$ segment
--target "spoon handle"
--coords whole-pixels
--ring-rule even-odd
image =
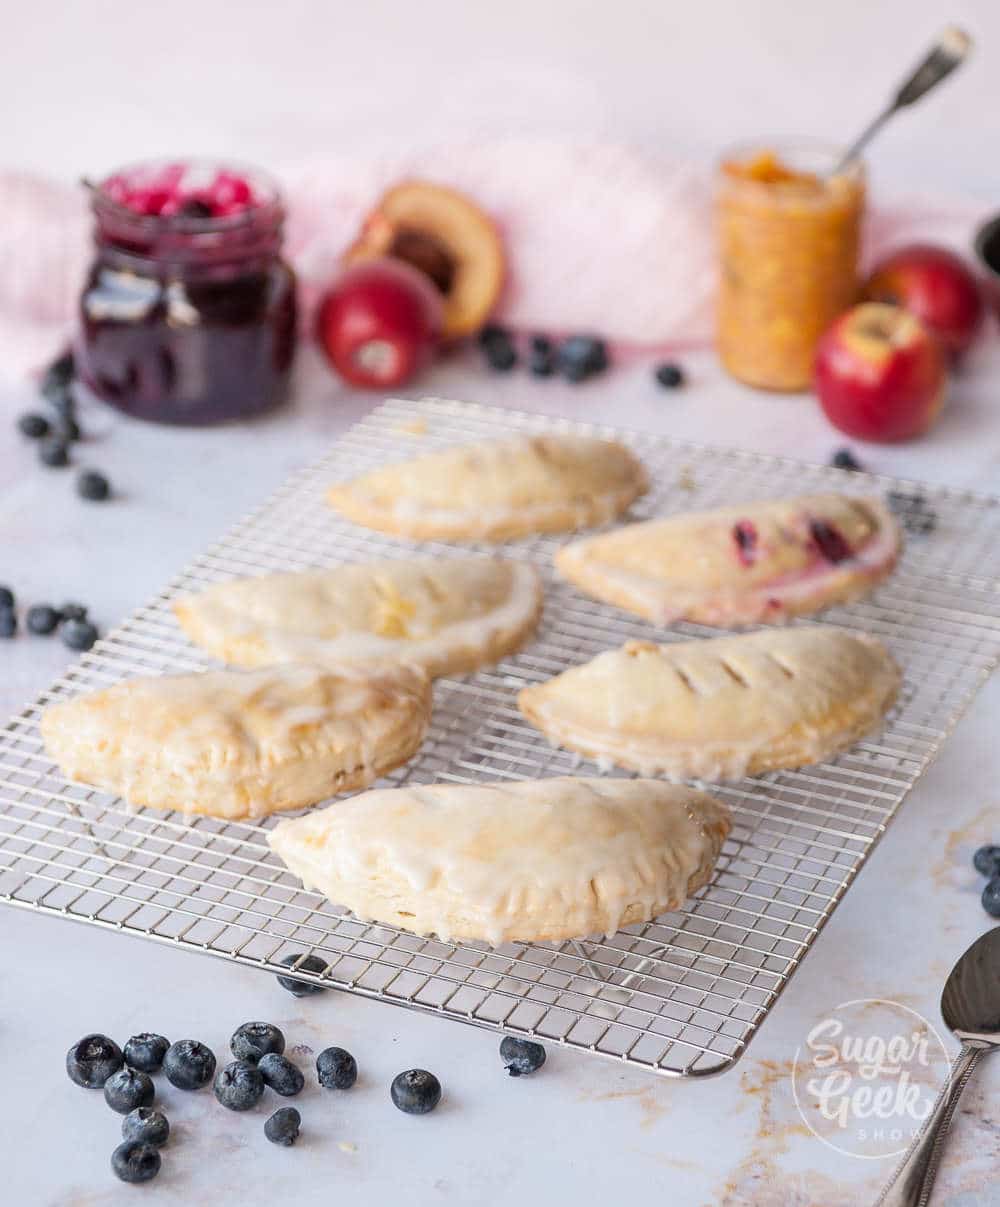
[[[876,1202],[875,1207],[926,1207],[943,1153],[946,1135],[961,1094],[984,1052],[989,1049],[965,1042],[951,1067],[948,1079],[923,1125],[891,1179]]]

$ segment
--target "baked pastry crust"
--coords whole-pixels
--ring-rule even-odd
[[[302,882],[363,918],[447,940],[478,939],[492,943],[550,941],[609,933],[676,908],[708,881],[732,822],[725,806],[704,793],[660,781],[560,778],[471,785],[435,785],[371,791],[321,811],[279,823],[268,838],[272,848]]]
[[[40,719],[45,748],[67,777],[121,796],[134,806],[146,806],[230,818],[256,817],[313,804],[337,793],[363,788],[413,755],[423,739],[432,709],[429,679],[420,671],[402,667],[379,673],[285,665],[254,671],[220,671],[136,679],[50,706]]]
[[[661,645],[637,640],[605,653],[544,683],[523,689],[517,699],[522,713],[554,742],[594,759],[649,775],[721,781],[824,761],[849,747],[877,727],[896,698],[901,672],[879,640],[831,625],[760,631],[742,635]]]
[[[562,576],[590,595],[663,625],[685,620],[723,628],[762,622],[779,622],[861,597],[892,572],[901,550],[901,534],[898,524],[881,499],[824,494],[750,504],[647,521],[571,543],[556,553],[556,567]]]
[[[341,513],[360,525],[412,539],[503,542],[541,533],[561,532],[605,523],[621,515],[648,486],[645,470],[635,456],[620,443],[582,436],[558,433],[534,436],[524,435],[442,450],[379,469],[328,490],[328,501]]]
[[[431,558],[342,565],[329,569],[224,582],[173,604],[175,613],[187,637],[221,661],[244,668],[296,661],[324,664],[404,662],[420,666],[433,676],[461,673],[492,662],[519,648],[533,632],[541,613],[543,597],[539,576],[531,565],[495,558]]]

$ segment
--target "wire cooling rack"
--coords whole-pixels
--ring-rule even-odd
[[[665,1075],[706,1075],[735,1063],[901,803],[997,660],[1000,649],[1000,499],[849,473],[754,454],[682,445],[659,437],[452,402],[388,402],[348,432],[319,463],[296,476],[108,636],[0,731],[0,900],[276,971],[291,953],[318,953],[328,965],[326,973],[299,975],[363,995],[614,1058]],[[269,852],[262,825],[146,810],[128,814],[121,801],[64,780],[42,749],[36,722],[49,702],[133,676],[196,669],[212,664],[179,633],[169,601],[221,579],[373,558],[412,556],[413,546],[343,522],[322,500],[328,483],[437,446],[516,431],[564,430],[614,436],[633,446],[648,467],[653,488],[632,510],[633,518],[826,488],[889,494],[910,535],[900,567],[871,599],[828,611],[822,619],[883,637],[905,670],[905,688],[884,732],[829,763],[710,788],[731,806],[736,821],[712,882],[678,911],[603,939],[560,944],[454,945],[359,921],[301,886]],[[545,575],[548,602],[538,637],[520,653],[476,674],[436,683],[434,721],[420,753],[384,783],[518,779],[596,771],[594,765],[551,747],[516,711],[516,691],[633,637],[680,640],[712,631],[684,623],[666,632],[582,596],[550,572],[558,538],[538,538],[505,547],[506,555],[532,561]],[[423,551],[453,557],[457,547],[426,541]]]

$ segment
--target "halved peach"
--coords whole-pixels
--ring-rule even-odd
[[[406,261],[430,277],[444,299],[443,334],[451,339],[478,331],[493,310],[503,286],[506,262],[500,236],[492,220],[466,196],[450,188],[424,181],[405,181],[386,192],[366,220],[358,238],[345,254],[347,264],[387,255]]]

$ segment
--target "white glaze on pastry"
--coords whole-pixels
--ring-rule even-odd
[[[371,791],[303,817],[279,822],[269,837],[272,848],[303,883],[364,918],[448,940],[480,939],[492,942],[556,940],[609,933],[676,908],[709,879],[731,823],[727,808],[706,794],[660,781],[560,778],[463,786],[442,784]]]

